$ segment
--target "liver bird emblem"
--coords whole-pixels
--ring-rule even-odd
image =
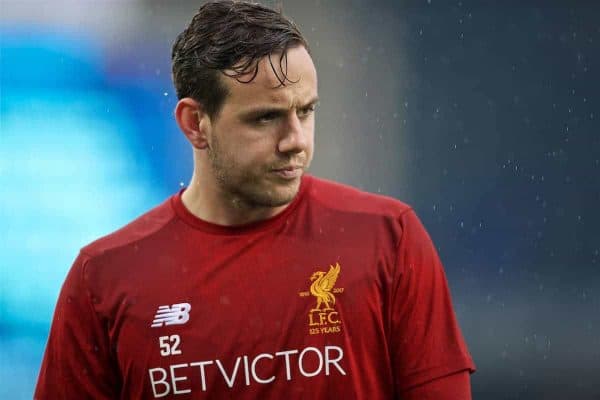
[[[326,273],[322,271],[318,271],[312,274],[310,278],[313,282],[310,287],[310,293],[317,298],[317,303],[315,308],[311,309],[311,311],[320,311],[322,306],[324,305],[324,310],[331,310],[333,309],[332,305],[335,304],[335,296],[331,293],[340,272],[340,266],[337,262],[335,266],[331,265],[329,271]]]

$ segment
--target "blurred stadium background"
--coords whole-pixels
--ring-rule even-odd
[[[600,3],[591,1],[531,1],[513,2],[445,1],[288,0],[276,3],[297,22],[310,41],[319,74],[321,102],[317,118],[317,149],[312,173],[399,198],[414,206],[433,238],[445,264],[458,317],[479,371],[472,378],[474,399],[600,399],[600,172]],[[199,1],[0,0],[0,191],[0,398],[31,399],[59,287],[80,247],[128,222],[186,184],[191,174],[191,152],[171,117],[176,100],[170,80],[170,45],[199,6]]]

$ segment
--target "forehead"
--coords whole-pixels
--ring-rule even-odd
[[[236,79],[225,76],[223,78],[228,89],[229,93],[223,108],[240,108],[261,105],[272,105],[292,107],[306,102],[317,95],[317,75],[312,59],[304,47],[298,46],[287,50],[287,57],[281,58],[281,54],[271,54],[271,60],[266,56],[259,61],[256,77],[250,82],[245,83],[253,76],[253,71]],[[286,73],[285,85],[280,84],[284,77],[282,72]]]

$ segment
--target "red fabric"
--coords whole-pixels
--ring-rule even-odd
[[[224,398],[247,399],[353,398],[391,399],[443,376],[475,368],[456,322],[444,273],[432,243],[414,212],[402,202],[306,176],[296,199],[284,212],[271,219],[241,227],[220,227],[197,219],[185,209],[178,194],[120,230],[83,248],[61,290],[35,394],[36,399],[153,399]]]
[[[433,380],[424,384],[414,387],[403,393],[400,398],[402,400],[471,400],[470,376],[468,371],[463,371],[439,378]]]
[[[463,368],[475,369],[472,361],[466,356],[468,352],[459,328],[453,311],[450,294],[443,268],[434,246],[423,226],[418,220],[415,213],[411,211],[402,215],[403,232],[398,252],[398,267],[395,272],[400,276],[394,280],[395,284],[393,296],[391,318],[393,335],[400,334],[401,340],[392,341],[391,351],[393,364],[396,370],[395,379],[396,387],[401,391],[438,377],[444,376],[457,371],[456,364],[457,360],[464,360]]]

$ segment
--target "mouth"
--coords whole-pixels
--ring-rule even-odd
[[[280,177],[288,180],[295,179],[301,176],[303,172],[303,167],[298,165],[291,165],[272,169],[272,172]]]

